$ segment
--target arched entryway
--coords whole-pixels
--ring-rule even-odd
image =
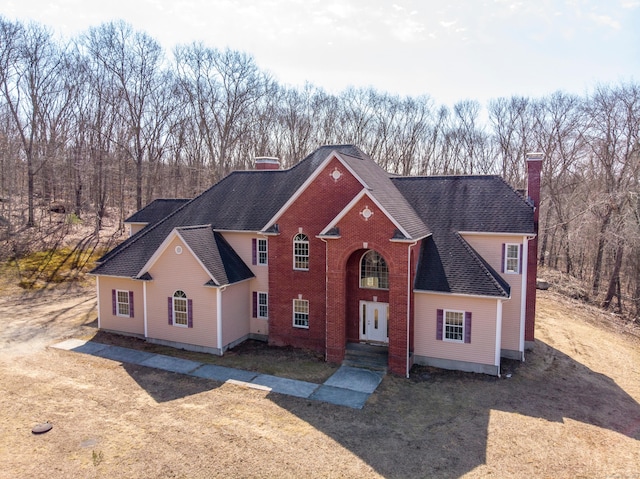
[[[381,253],[373,249],[359,249],[352,253],[347,262],[346,269],[346,336],[347,342],[356,343],[361,342],[382,345],[386,345],[389,340],[389,270],[387,261]]]

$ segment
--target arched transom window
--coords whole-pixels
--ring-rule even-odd
[[[173,298],[173,325],[188,326],[188,307],[187,296],[183,291],[179,290],[174,293]]]
[[[389,289],[388,278],[388,267],[383,257],[377,252],[377,251],[371,250],[362,256],[361,260],[360,275],[360,288],[385,289]]]
[[[307,235],[300,233],[294,237],[293,246],[293,258],[294,256],[293,268],[296,270],[309,270],[309,240]]]

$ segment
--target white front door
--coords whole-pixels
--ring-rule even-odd
[[[388,343],[388,311],[389,307],[388,303],[384,303],[365,301],[360,301],[360,341],[368,341]]]

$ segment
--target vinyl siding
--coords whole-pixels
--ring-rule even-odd
[[[510,284],[511,288],[511,299],[503,303],[502,343],[501,344],[501,349],[517,351],[520,349],[521,324],[522,306],[522,282],[526,280],[523,274],[506,274],[501,272],[502,264],[502,245],[507,243],[518,244],[523,244],[524,237],[508,236],[495,236],[465,235],[464,238],[496,271],[500,273],[504,280]]]
[[[149,223],[129,223],[129,236],[132,236],[145,227]]]
[[[414,353],[419,356],[456,361],[464,361],[472,363],[495,365],[496,361],[496,336],[498,299],[471,298],[460,296],[431,294],[427,293],[415,293],[415,330]],[[437,340],[437,309],[466,311],[472,313],[471,340],[469,344]]]
[[[264,236],[251,233],[237,233],[223,233],[223,236],[254,274],[255,278],[251,280],[246,299],[247,311],[247,316],[250,332],[254,334],[268,335],[269,331],[269,324],[268,320],[264,319],[253,318],[251,309],[253,292],[268,292],[269,278],[269,265],[257,265],[252,264],[253,251],[252,250],[252,239],[264,239]],[[268,247],[268,252],[271,245],[272,238],[267,237]]]
[[[100,325],[101,329],[123,332],[124,333],[144,335],[144,316],[143,285],[142,281],[138,281],[126,278],[119,278],[104,276],[100,276],[98,294],[100,298],[100,307],[99,311]],[[113,314],[112,307],[112,289],[130,291],[134,292],[134,318],[120,317]]]
[[[148,337],[163,340],[208,347],[217,347],[217,323],[216,288],[203,286],[210,278],[180,239],[176,237],[167,247],[149,271],[153,279],[147,283],[147,295],[148,315],[147,319]],[[184,291],[193,304],[193,328],[174,326],[168,324],[168,315],[167,298],[172,296],[176,290]],[[179,244],[183,250],[181,255],[176,254],[175,249]]]
[[[227,287],[222,293],[222,311],[223,323],[222,327],[223,347],[248,335],[250,331],[249,317],[250,313],[249,309],[249,304],[246,300],[249,294],[250,282],[246,281]]]

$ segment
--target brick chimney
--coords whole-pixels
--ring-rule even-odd
[[[255,170],[278,170],[280,167],[280,163],[278,158],[272,157],[255,157]]]
[[[534,209],[533,216],[535,237],[528,242],[527,277],[527,287],[525,325],[525,349],[531,349],[534,343],[536,303],[536,290],[538,255],[538,240],[539,208],[541,197],[541,174],[543,157],[543,153],[527,153],[527,196],[533,205]]]

